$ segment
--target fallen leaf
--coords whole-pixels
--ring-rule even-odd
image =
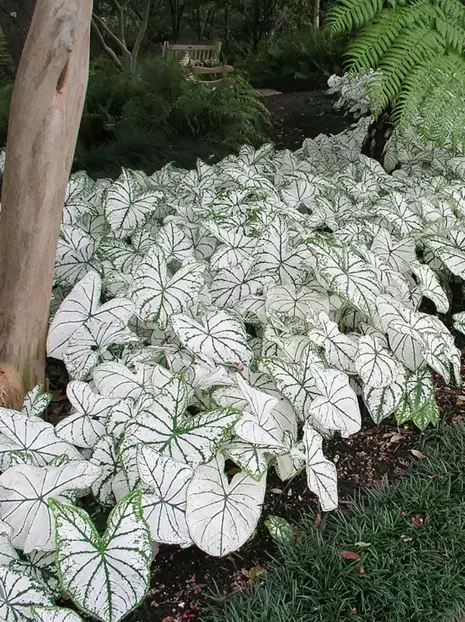
[[[283,491],[280,489],[276,488],[272,488],[270,491],[271,493],[276,494],[282,494]]]
[[[412,517],[412,523],[415,527],[419,527],[423,526],[423,518],[417,515],[416,515]]]
[[[359,573],[362,574],[366,573],[365,572],[365,569],[362,567],[359,568]]]
[[[340,551],[340,556],[345,559],[357,561],[358,560],[360,560],[360,556],[358,553],[350,551],[342,551],[341,553]]]
[[[411,454],[415,457],[420,459],[424,458],[424,454],[420,451],[419,450],[411,449]]]
[[[314,522],[314,526],[317,527],[319,527],[320,524],[322,519],[321,520],[321,515],[318,513],[315,518]]]

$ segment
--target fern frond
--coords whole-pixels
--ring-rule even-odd
[[[394,120],[403,131],[413,120],[423,136],[441,145],[448,143],[454,145],[465,141],[465,7],[460,0],[393,0],[388,9],[373,0],[337,0],[335,7],[329,11],[328,28],[333,33],[346,31],[362,26],[362,30],[346,54],[346,68],[351,73],[357,73],[373,69],[380,77],[372,82],[369,92],[372,103],[372,111],[376,117],[392,103]]]
[[[331,35],[336,36],[345,33],[349,33],[353,30],[362,26],[373,19],[383,8],[383,0],[340,0],[331,10],[328,16],[326,24]]]

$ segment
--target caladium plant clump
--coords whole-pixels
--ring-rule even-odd
[[[396,143],[398,170],[391,174],[360,153],[366,120],[340,135],[306,140],[298,152],[276,151],[270,144],[256,151],[248,147],[212,167],[200,162],[192,172],[168,166],[151,176],[125,169],[118,180],[93,181],[83,172],[70,179],[57,258],[47,354],[64,361],[71,378],[66,391],[73,411],[55,426],[40,418],[50,399],[37,388],[27,397],[23,412],[0,412],[0,612],[5,620],[76,621],[79,614],[55,607],[54,598],[65,591],[83,611],[105,622],[119,621],[143,599],[147,586],[155,543],[198,547],[212,556],[226,556],[252,537],[260,517],[270,468],[284,481],[303,471],[324,512],[338,506],[336,467],[324,454],[323,440],[337,434],[347,437],[359,431],[364,408],[376,424],[389,417],[424,428],[440,419],[431,374],[436,371],[446,382],[460,382],[460,353],[449,330],[437,316],[422,311],[424,298],[442,315],[450,310],[451,288],[465,277],[465,199],[463,183],[464,161],[437,151],[434,159],[404,138]],[[105,533],[99,533],[81,502],[89,497],[110,510]],[[464,331],[465,313],[456,314],[455,328]],[[226,460],[237,465],[232,480],[226,472]]]

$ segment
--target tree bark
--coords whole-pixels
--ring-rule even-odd
[[[0,215],[0,360],[18,372],[26,391],[44,380],[46,338],[55,258],[65,196],[83,108],[88,77],[90,29],[93,0],[37,0],[37,4],[18,70],[12,101],[2,193],[2,209]]]
[[[18,66],[33,14],[36,0],[0,0],[0,25],[3,31],[9,52],[17,69]]]
[[[391,117],[392,107],[388,106],[370,125],[366,136],[362,145],[362,154],[374,159],[382,165],[384,165],[384,158],[387,144],[393,133],[394,127]]]

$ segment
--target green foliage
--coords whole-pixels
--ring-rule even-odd
[[[391,2],[389,9],[379,0],[339,0],[328,15],[327,26],[332,36],[350,32],[355,28],[362,28],[356,40],[350,45],[347,55],[348,70],[355,71],[374,69],[380,72],[381,78],[372,89],[373,111],[377,116],[393,103],[393,116],[401,130],[413,123],[418,126],[424,137],[442,145],[450,141],[454,146],[465,141],[465,101],[463,97],[465,86],[465,62],[464,58],[465,26],[465,6],[458,0],[405,0]]]
[[[282,91],[315,90],[325,87],[327,79],[331,74],[340,72],[342,66],[343,54],[347,45],[347,38],[340,37],[332,40],[325,31],[317,28],[310,27],[296,32],[287,32],[270,40],[263,41],[257,52],[250,52],[243,61],[238,61],[240,66],[246,69],[254,86],[262,88],[274,88]]]
[[[13,89],[13,85],[8,85],[0,89],[0,145],[4,146],[6,143],[8,127],[9,110],[10,106]]]
[[[223,156],[245,144],[259,145],[263,142],[267,116],[267,111],[258,93],[240,76],[236,77],[236,84],[232,87],[226,84],[215,89],[187,79],[183,69],[177,61],[166,62],[158,57],[144,62],[138,75],[117,72],[106,65],[92,68],[76,163],[94,174],[113,175],[122,166],[152,170],[174,159],[181,166],[192,167],[198,157]]]
[[[313,516],[305,515],[300,526],[302,541],[281,545],[279,560],[264,576],[262,581],[250,587],[245,593],[232,595],[229,601],[218,600],[203,618],[204,622],[286,622],[290,620],[297,622],[418,622],[450,622],[458,619],[465,609],[465,555],[463,545],[465,534],[465,426],[461,424],[454,428],[446,428],[431,434],[425,452],[429,456],[417,462],[411,472],[396,483],[373,489],[365,500],[353,500],[348,507],[349,512],[340,511],[324,517],[319,527],[315,528]],[[341,552],[357,553],[361,558],[353,560],[342,557]]]

